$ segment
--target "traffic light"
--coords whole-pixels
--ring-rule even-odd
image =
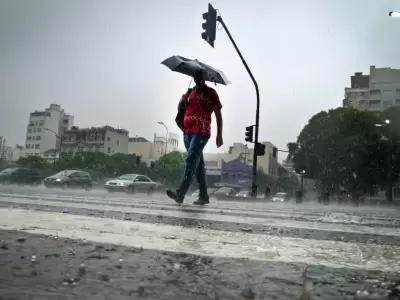
[[[272,152],[272,157],[276,158],[277,156],[278,149],[275,147],[273,147]]]
[[[261,143],[257,143],[256,145],[255,143],[255,151],[257,156],[264,156],[265,154],[265,150],[266,146],[265,145]]]
[[[201,35],[204,40],[208,42],[210,46],[214,48],[214,42],[216,38],[216,28],[217,12],[209,2],[208,8],[208,12],[207,12],[203,14],[203,18],[206,22],[201,25],[204,30]]]
[[[252,126],[249,126],[245,128],[246,130],[245,137],[246,135],[245,140],[247,142],[253,142],[253,133],[254,125],[250,125]]]

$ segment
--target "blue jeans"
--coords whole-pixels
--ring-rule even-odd
[[[209,136],[206,134],[197,133],[193,134],[184,134],[184,143],[187,150],[186,167],[180,185],[177,190],[177,193],[182,196],[185,196],[189,188],[194,172],[199,185],[199,197],[204,198],[208,197],[206,179],[205,166],[203,154],[203,150],[209,139]]]

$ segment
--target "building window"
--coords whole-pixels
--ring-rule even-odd
[[[27,139],[29,141],[33,138],[30,136],[28,136]]]
[[[117,145],[119,145],[119,140],[117,140]]]
[[[44,126],[44,122],[43,121],[38,123],[40,124],[37,126]]]
[[[110,137],[109,138],[108,136],[107,141],[110,141]]]
[[[400,105],[400,99],[396,99],[396,104],[399,105]]]
[[[40,144],[36,144],[35,147],[35,149],[39,149],[40,148]]]
[[[34,126],[34,122],[30,122],[29,125],[30,126]]]
[[[373,107],[380,106],[381,102],[380,100],[370,100],[369,102],[369,106]]]
[[[28,149],[30,149],[30,144],[26,144],[25,148]]]
[[[112,148],[108,147],[108,153],[111,153],[111,149]]]
[[[394,94],[392,90],[384,90],[382,93],[383,98],[386,100],[392,99],[394,98]]]
[[[42,132],[42,128],[37,128],[37,132]]]
[[[30,128],[28,128],[27,132],[30,133],[32,133],[32,129]]]
[[[41,140],[41,136],[36,136],[36,140]]]
[[[33,133],[36,133],[36,128],[33,128]]]

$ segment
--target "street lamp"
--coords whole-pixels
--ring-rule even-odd
[[[305,170],[302,170],[301,173],[301,197],[303,197],[303,192],[304,182],[304,178]]]
[[[165,127],[166,131],[166,140],[165,151],[165,155],[167,154],[168,138],[168,127],[162,122],[161,121],[157,122],[157,123]]]
[[[58,152],[59,152],[59,160],[60,162],[61,150],[61,138],[58,134],[58,133],[53,130],[48,128],[44,128],[44,130],[46,130],[52,132],[59,141],[59,148],[60,148]],[[57,141],[56,139],[56,143],[54,151],[54,158],[53,163],[55,166],[56,162],[57,148]]]
[[[389,133],[388,138],[387,136],[388,145],[388,149],[387,168],[387,192],[386,190],[387,196],[387,200],[392,201],[393,196],[392,177],[391,179],[392,171],[392,141]],[[377,127],[389,126],[391,123],[391,119],[385,119],[384,124],[375,124],[376,128]],[[390,131],[390,126],[389,129]]]
[[[389,16],[393,18],[400,18],[400,12],[392,11],[390,13],[389,11]]]

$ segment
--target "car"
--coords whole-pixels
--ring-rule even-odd
[[[220,188],[214,192],[213,197],[217,198],[215,199],[223,200],[232,199],[235,197],[236,193],[234,189],[229,187],[222,187]]]
[[[7,185],[7,184],[30,185],[36,186],[41,184],[42,182],[42,178],[38,170],[31,168],[21,168],[17,167],[15,168],[9,168],[5,169],[0,172],[0,184]]]
[[[89,173],[83,171],[75,170],[65,170],[48,177],[44,181],[44,185],[48,188],[61,188],[65,189],[70,188],[82,188],[88,191],[92,189],[93,185],[93,181]]]
[[[236,197],[242,198],[246,198],[251,197],[251,192],[247,190],[243,190],[236,194]]]
[[[212,188],[208,188],[207,191],[209,196],[212,196],[215,192],[218,189]],[[200,191],[198,189],[196,190],[192,193],[192,197],[199,197],[199,195]]]
[[[130,193],[143,192],[149,194],[151,194],[155,192],[158,186],[156,182],[152,181],[151,179],[146,176],[138,174],[127,174],[120,176],[113,180],[107,181],[103,187],[109,192],[121,192]]]
[[[283,202],[288,200],[288,194],[283,192],[278,192],[272,199],[273,202]]]

